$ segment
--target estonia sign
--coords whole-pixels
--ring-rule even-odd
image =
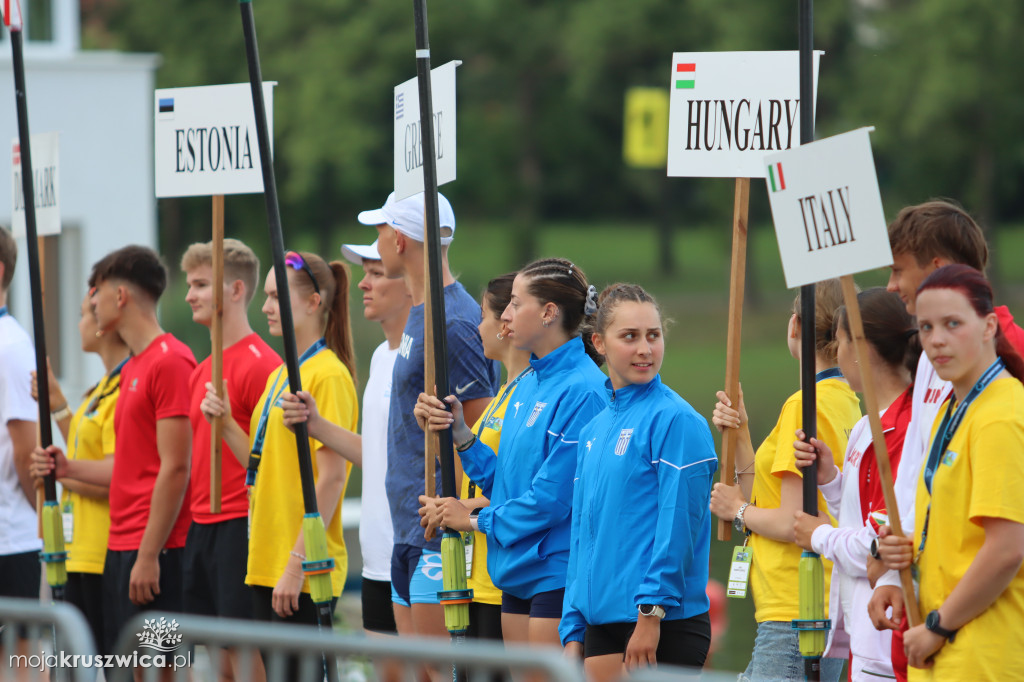
[[[61,215],[59,201],[59,133],[32,134],[30,140],[33,174],[33,185],[36,222],[36,231],[38,236],[61,234]],[[24,195],[23,191],[21,157],[19,140],[15,137],[12,141],[12,232],[15,237],[24,237],[27,231]]]
[[[394,132],[394,187],[396,201],[424,191],[422,140],[418,83],[417,78],[413,78],[395,87],[393,112]],[[454,60],[431,70],[431,81],[437,181],[438,186],[456,180],[456,133],[455,72],[461,61]]]
[[[157,197],[206,196],[233,194],[262,193],[264,189],[250,86],[246,83],[156,90],[155,95],[155,188]],[[273,148],[273,88],[277,82],[264,82],[263,86],[270,140]]]
[[[870,128],[862,128],[850,132],[810,143],[794,149],[765,157],[762,173],[766,178],[769,196],[787,287],[792,288],[828,279],[887,266],[893,263],[869,137]]]
[[[762,162],[765,152],[786,150],[799,145],[800,136],[799,63],[798,51],[786,52],[745,52],[677,53],[673,55],[670,79],[670,103],[667,170],[669,176],[702,177],[763,177],[765,172]],[[816,51],[813,58],[814,90],[816,96],[818,65],[822,52]]]

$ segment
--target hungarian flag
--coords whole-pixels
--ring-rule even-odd
[[[775,192],[785,190],[786,186],[781,163],[776,163],[768,166],[768,181],[772,192]]]
[[[695,85],[695,73],[696,63],[680,63],[676,65],[676,78],[675,85],[676,89],[693,89]]]
[[[3,0],[3,20],[4,24],[14,30],[20,30],[23,26],[23,22],[20,4],[20,0]]]

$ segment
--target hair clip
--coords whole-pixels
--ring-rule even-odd
[[[590,284],[584,305],[584,314],[588,316],[594,315],[598,310],[597,298],[598,294],[596,287]]]

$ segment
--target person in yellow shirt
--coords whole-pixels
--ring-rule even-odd
[[[742,680],[803,680],[805,675],[796,632],[790,622],[798,616],[798,566],[802,550],[794,542],[794,515],[802,506],[802,479],[795,463],[792,444],[794,435],[801,426],[801,391],[787,398],[775,427],[754,453],[741,393],[736,408],[731,397],[720,391],[712,420],[718,429],[736,428],[740,430],[736,455],[736,486],[716,482],[711,497],[711,511],[721,519],[732,523],[738,532],[746,532],[752,553],[751,584],[758,627],[751,659]],[[815,286],[815,330],[818,439],[834,444],[835,464],[841,468],[849,434],[861,416],[858,398],[838,370],[833,326],[837,309],[843,304],[839,280],[828,280]],[[787,341],[791,355],[800,361],[800,300],[797,296],[789,322]],[[843,659],[822,658],[820,679],[836,681],[842,672]],[[831,562],[825,562],[825,595],[829,593]],[[819,513],[828,515],[826,501],[818,492]]]
[[[254,453],[248,469],[255,474],[251,497],[248,570],[245,582],[254,588],[254,619],[316,625],[316,613],[302,569],[305,547],[301,528],[304,512],[295,435],[283,421],[279,398],[289,388],[285,365],[270,374],[265,390],[252,415],[249,437],[232,419],[224,419],[225,440],[234,452],[238,447]],[[321,416],[353,432],[357,429],[358,405],[353,375],[355,364],[348,308],[348,267],[340,262],[327,263],[316,254],[287,252],[286,262],[296,344],[303,351],[299,361],[303,389],[315,397]],[[342,532],[341,504],[351,466],[339,453],[310,438],[310,448],[318,508],[326,528],[329,555],[336,561],[331,576],[335,606],[347,576],[347,554]],[[264,288],[267,298],[262,310],[267,315],[270,335],[282,335],[275,272],[271,267]],[[210,384],[201,408],[209,417],[226,414],[227,395],[219,399]]]
[[[106,374],[88,393],[74,413],[48,365],[48,382],[51,405],[58,406],[53,415],[68,446],[67,460],[108,461],[111,465],[114,451],[114,411],[120,388],[120,371],[129,356],[129,349],[116,331],[101,332],[98,325],[87,294],[82,303],[79,325],[82,351],[99,354]],[[59,479],[63,489],[61,504],[65,547],[68,551],[66,600],[80,609],[88,622],[97,646],[104,648],[104,627],[102,589],[102,579],[110,520],[108,496],[109,488],[66,477]],[[32,475],[41,479],[49,469],[33,462]],[[36,373],[33,371],[33,398],[36,393]]]
[[[903,636],[911,680],[1024,680],[1024,670],[1014,656],[1024,647],[1024,497],[1024,362],[1004,333],[993,307],[992,288],[981,273],[965,265],[950,265],[935,270],[918,288],[916,308],[922,346],[939,377],[953,384],[953,394],[938,413],[917,487],[914,539],[889,535],[882,543],[897,551],[882,553],[888,568],[899,569],[914,565],[920,583],[919,598],[923,623],[909,629]],[[873,613],[876,628],[886,623]]]

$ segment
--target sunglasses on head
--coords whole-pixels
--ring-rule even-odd
[[[309,266],[301,255],[293,251],[288,251],[285,256],[285,264],[295,270],[302,270],[308,275],[312,283],[317,294],[321,293],[316,277]]]

